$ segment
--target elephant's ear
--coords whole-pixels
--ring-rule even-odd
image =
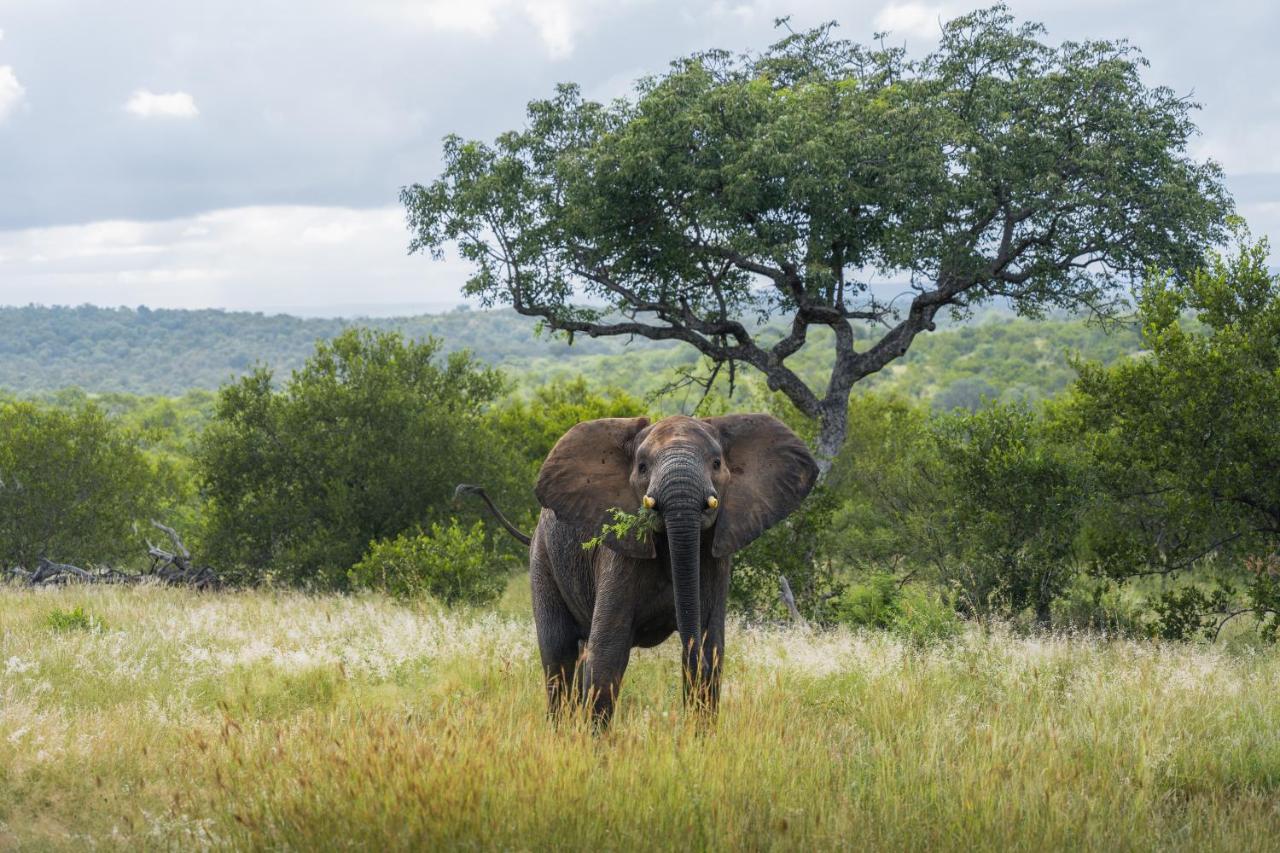
[[[720,511],[713,543],[713,554],[718,557],[729,556],[745,546],[796,509],[815,484],[818,468],[805,443],[778,419],[768,414],[739,414],[705,419],[707,424],[717,431],[730,476],[720,503]]]
[[[560,520],[590,528],[596,535],[604,524],[614,522],[609,510],[616,508],[635,513],[639,507],[639,500],[629,482],[637,434],[649,424],[648,418],[605,418],[579,423],[561,437],[541,467],[535,489],[536,497],[541,505],[552,510]],[[632,537],[620,540],[610,534],[604,543],[613,550],[633,557],[652,558],[657,554],[651,536],[643,540]]]

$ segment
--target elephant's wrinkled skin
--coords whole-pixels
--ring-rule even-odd
[[[795,509],[814,485],[818,468],[803,442],[777,419],[760,413],[699,419],[675,415],[652,424],[646,418],[594,420],[576,425],[561,438],[541,468],[535,492],[543,508],[531,542],[530,569],[535,623],[552,713],[564,706],[573,688],[601,723],[609,720],[633,646],[656,646],[677,630],[682,643],[686,701],[713,710],[718,702],[720,670],[724,652],[725,613],[732,555]],[[658,514],[659,527],[646,538],[609,536],[602,547],[586,550],[581,545],[599,534],[613,507],[633,513],[649,502]]]

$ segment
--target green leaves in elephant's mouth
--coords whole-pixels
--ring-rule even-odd
[[[595,537],[582,543],[583,549],[593,549],[603,544],[610,534],[621,540],[632,537],[639,541],[646,541],[659,526],[659,514],[653,509],[642,506],[634,514],[616,507],[609,510],[614,520],[612,523],[605,523]]]

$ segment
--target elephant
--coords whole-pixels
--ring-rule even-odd
[[[670,416],[653,423],[646,417],[597,419],[576,424],[559,439],[541,467],[534,490],[542,511],[529,543],[533,612],[551,716],[575,702],[587,706],[595,723],[608,726],[633,647],[655,647],[676,631],[680,637],[685,706],[714,714],[718,706],[732,555],[794,511],[816,483],[818,468],[805,443],[778,419],[768,414],[737,414],[706,418]],[[608,529],[613,509],[635,512],[643,507],[651,511],[648,536]]]

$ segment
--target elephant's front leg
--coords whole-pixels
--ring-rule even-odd
[[[598,725],[607,726],[611,719],[624,674],[629,661],[630,649],[629,637],[603,637],[598,641],[593,630],[593,636],[588,641],[581,660],[581,684],[583,700],[590,708],[593,721]]]
[[[625,572],[617,571],[612,566],[600,573],[590,632],[580,663],[582,699],[590,706],[593,720],[599,725],[607,725],[612,715],[632,648],[634,616],[634,592]]]

